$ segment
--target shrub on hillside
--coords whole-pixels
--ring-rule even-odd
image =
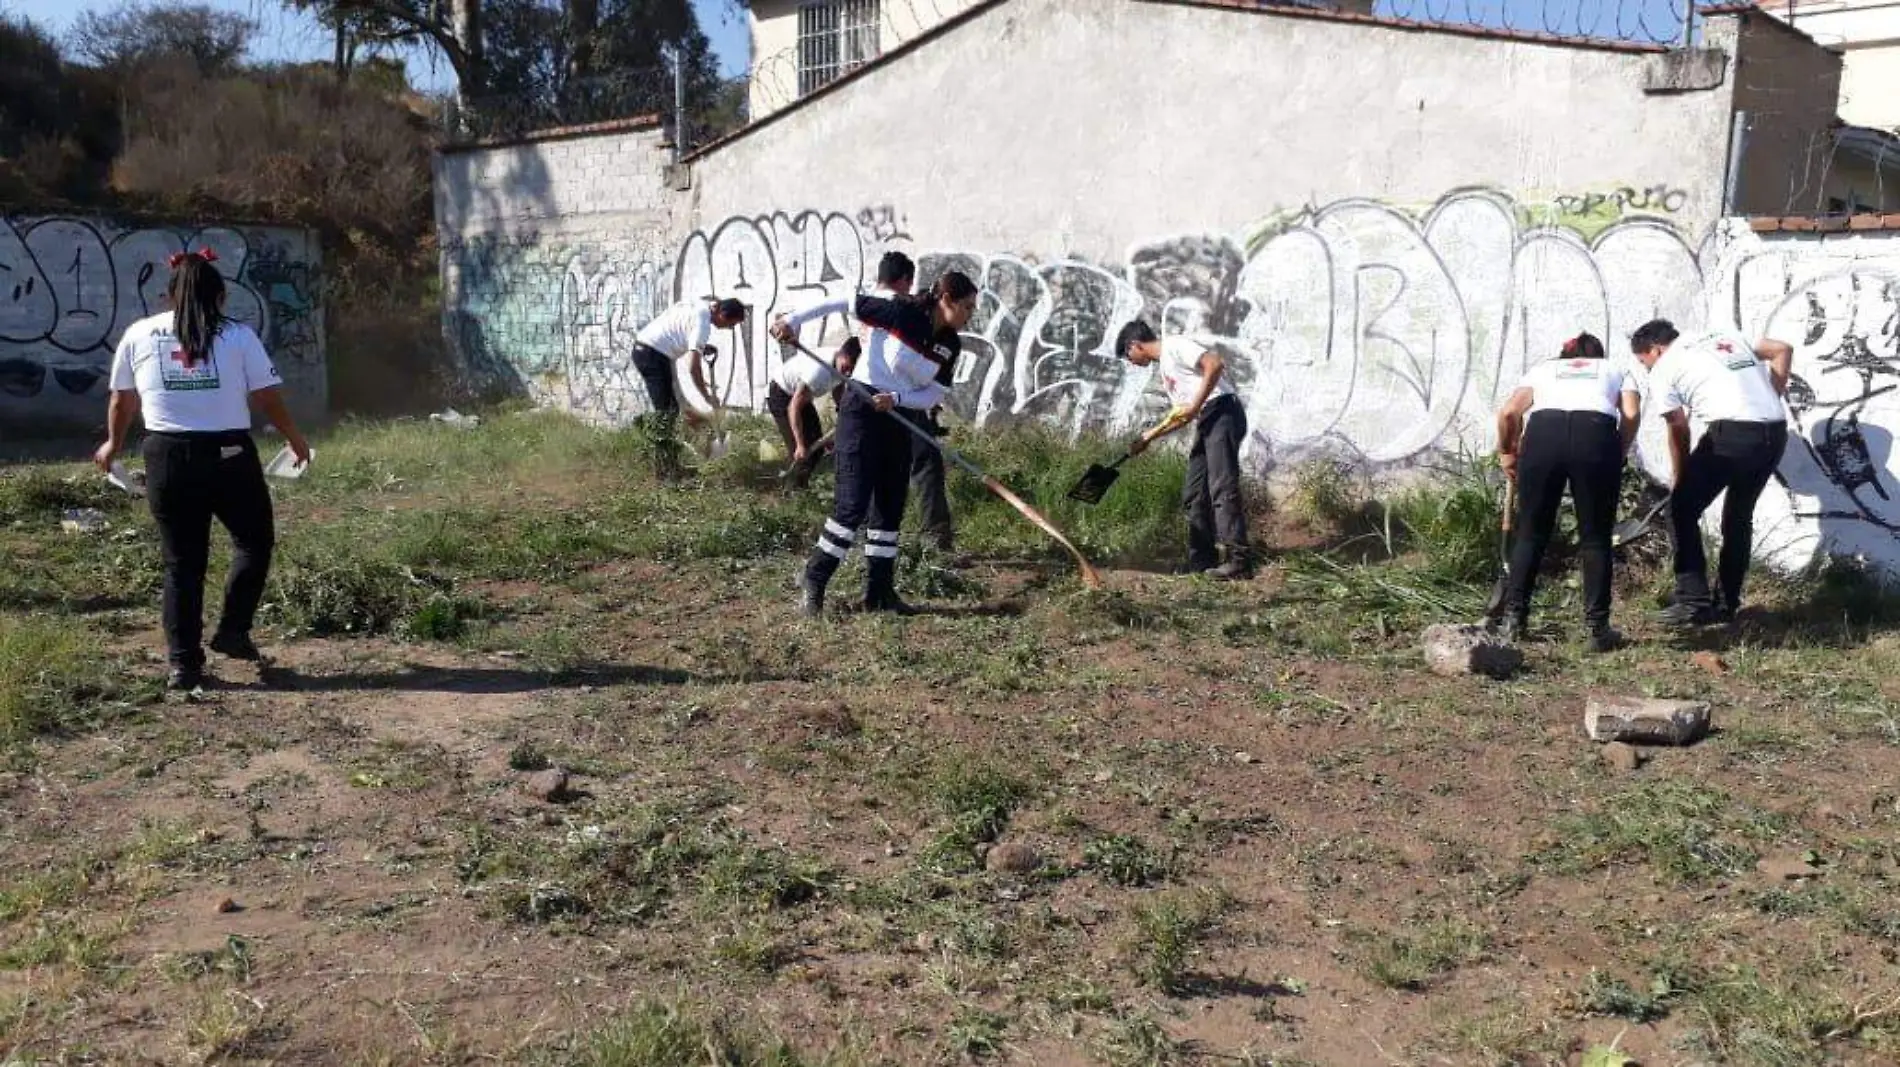
[[[430,203],[429,144],[419,118],[398,103],[372,91],[338,83],[320,72],[299,67],[207,79],[190,60],[174,58],[147,63],[136,87],[127,87],[124,148],[112,167],[113,187],[122,192],[156,199],[182,212],[212,201],[268,217],[301,219],[333,231],[358,231],[409,238],[427,227]]]

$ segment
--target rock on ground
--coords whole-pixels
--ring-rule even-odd
[[[1639,749],[1627,743],[1618,741],[1607,744],[1602,751],[1603,758],[1612,767],[1622,773],[1630,773],[1638,770],[1644,761],[1643,756]]]
[[[1611,698],[1588,700],[1584,718],[1585,731],[1591,739],[1600,742],[1628,742],[1640,744],[1681,745],[1691,744],[1706,734],[1710,721],[1710,706],[1706,702],[1639,698]]]
[[[1434,673],[1448,677],[1476,674],[1497,678],[1507,678],[1522,665],[1523,657],[1520,650],[1504,642],[1481,626],[1468,624],[1442,624],[1429,627],[1422,636],[1422,647],[1428,666]]]
[[[537,799],[552,803],[557,803],[569,798],[569,776],[563,769],[553,768],[538,773],[529,778],[524,787],[527,793]]]
[[[985,861],[986,868],[993,872],[1024,874],[1032,872],[1040,866],[1041,858],[1033,847],[1019,842],[997,844],[986,854]]]

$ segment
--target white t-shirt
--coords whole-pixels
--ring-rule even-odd
[[[1533,399],[1530,414],[1543,410],[1596,412],[1616,419],[1620,413],[1620,393],[1639,393],[1640,389],[1625,363],[1611,358],[1556,358],[1533,366],[1523,376],[1519,387],[1532,389]]]
[[[844,380],[837,372],[834,366],[793,350],[783,359],[777,378],[777,384],[789,394],[795,393],[801,385],[809,389],[814,396],[825,395]]]
[[[283,380],[251,327],[236,321],[226,321],[215,336],[209,355],[188,367],[172,326],[172,314],[168,312],[135,322],[127,328],[115,352],[109,386],[116,391],[136,390],[139,395],[143,420],[149,431],[179,433],[249,430],[253,421],[247,398],[252,392],[281,385]]]
[[[1775,390],[1767,363],[1758,358],[1753,346],[1736,334],[1725,331],[1712,331],[1698,335],[1681,337],[1670,346],[1650,370],[1649,387],[1661,415],[1686,408],[1694,418],[1704,423],[1727,420],[1761,422],[1785,422],[1783,402]]]
[[[1198,364],[1208,348],[1186,337],[1177,335],[1163,339],[1158,364],[1160,377],[1172,408],[1179,409],[1192,402],[1202,386],[1203,377]],[[1208,397],[1209,403],[1220,397],[1235,394],[1229,373],[1224,370]]]
[[[639,330],[636,337],[637,341],[676,360],[682,358],[690,351],[704,348],[710,337],[712,328],[710,303],[700,300],[690,300],[681,302],[667,309]]]

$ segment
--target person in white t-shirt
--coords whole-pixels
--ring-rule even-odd
[[[1123,327],[1116,340],[1117,356],[1141,367],[1159,363],[1159,374],[1172,408],[1168,418],[1133,441],[1129,453],[1138,454],[1154,442],[1193,421],[1196,426],[1184,491],[1184,509],[1188,515],[1189,569],[1223,581],[1252,577],[1253,561],[1242,494],[1239,452],[1248,434],[1248,419],[1219,354],[1182,335],[1160,340],[1148,324],[1137,318]]]
[[[1559,357],[1531,367],[1499,410],[1497,419],[1500,465],[1518,487],[1515,533],[1505,585],[1503,633],[1513,641],[1526,630],[1536,577],[1552,534],[1566,485],[1575,503],[1584,596],[1584,613],[1591,649],[1602,653],[1620,645],[1621,637],[1610,625],[1612,592],[1611,539],[1625,458],[1637,431],[1640,415],[1640,389],[1628,364],[1607,359],[1601,340],[1586,332],[1566,341]]]
[[[1672,474],[1670,509],[1675,546],[1675,599],[1661,616],[1666,625],[1685,626],[1730,621],[1738,610],[1752,552],[1753,518],[1756,503],[1779,464],[1787,444],[1785,400],[1794,351],[1788,343],[1768,338],[1752,345],[1735,333],[1718,330],[1684,338],[1668,320],[1656,319],[1642,326],[1629,338],[1632,351],[1649,371],[1649,394],[1667,424]],[[1718,495],[1724,496],[1717,590],[1710,589],[1699,521]],[[1691,452],[1690,415],[1707,426]]]
[[[211,251],[172,256],[168,293],[173,310],[132,323],[119,340],[111,368],[107,439],[94,454],[96,465],[108,472],[123,446],[134,418],[143,415],[147,500],[159,530],[164,570],[162,613],[172,688],[192,690],[204,683],[203,602],[212,519],[222,523],[233,540],[233,557],[220,620],[209,647],[231,658],[256,661],[261,657],[249,634],[265,586],[274,545],[272,504],[251,430],[253,403],[283,435],[300,466],[309,462],[309,447],[287,411],[281,393],[281,377],[253,330],[223,315],[226,287]]]
[[[663,480],[677,477],[682,471],[675,428],[681,409],[675,384],[678,362],[690,359],[689,372],[693,383],[710,405],[714,403],[705,375],[705,367],[717,350],[709,343],[712,330],[733,328],[746,321],[746,307],[736,299],[694,299],[683,300],[662,312],[638,331],[631,360],[642,378],[654,411],[656,472]]]
[[[833,355],[829,364],[793,349],[783,358],[778,374],[768,389],[767,405],[792,460],[791,471],[795,486],[804,487],[819,457],[815,449],[822,434],[822,426],[816,406],[816,397],[831,394],[835,403],[841,401],[845,381],[852,374],[861,350],[860,339],[851,336]]]

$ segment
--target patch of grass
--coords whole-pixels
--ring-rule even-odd
[[[1585,1014],[1621,1018],[1638,1023],[1647,1023],[1666,1017],[1669,1013],[1669,1001],[1675,992],[1666,979],[1655,979],[1646,991],[1639,991],[1622,979],[1604,974],[1593,968],[1578,998],[1578,1009]]]
[[[1409,933],[1370,938],[1371,946],[1362,966],[1365,976],[1375,983],[1390,988],[1415,991],[1424,989],[1434,978],[1483,957],[1489,940],[1484,931],[1468,923],[1454,920],[1441,920],[1415,928]]]
[[[132,696],[139,683],[127,686],[117,665],[109,661],[94,636],[77,622],[36,616],[22,617],[0,615],[0,748],[11,747],[43,734],[75,731],[95,723],[108,703]],[[144,683],[145,695],[156,695],[155,682]]]
[[[1421,552],[1427,561],[1426,571],[1435,577],[1461,583],[1485,582],[1495,577],[1499,547],[1501,473],[1492,456],[1461,455],[1444,470],[1436,472],[1431,485],[1409,490],[1392,503],[1392,512],[1404,526],[1408,546]]]
[[[1518,1005],[1503,1005],[1486,1010],[1474,1016],[1457,1020],[1443,1027],[1428,1044],[1451,1058],[1439,1061],[1456,1063],[1463,1067],[1524,1067],[1531,1064],[1563,1063],[1569,1050],[1569,1036]]]
[[[0,524],[43,522],[56,524],[67,510],[90,508],[109,513],[130,511],[136,499],[113,487],[94,471],[90,474],[61,474],[54,468],[43,466],[28,466],[19,471],[0,475]]]
[[[1007,1028],[1007,1021],[1003,1016],[973,1005],[967,1005],[960,1008],[946,1029],[944,1039],[947,1049],[955,1055],[978,1060],[992,1058],[1003,1050],[1003,1036]]]
[[[1283,507],[1290,514],[1317,526],[1338,529],[1357,514],[1362,506],[1362,494],[1351,463],[1335,457],[1317,457],[1298,464],[1293,473],[1293,483],[1284,500]]]
[[[1900,1038],[1900,999],[1891,990],[1851,1004],[1834,991],[1843,976],[1836,965],[1817,960],[1774,976],[1739,964],[1715,971],[1676,967],[1668,980],[1681,997],[1677,1017],[1695,1028],[1689,1038],[1690,1044],[1740,1067],[1794,1067],[1828,1061],[1827,1051],[1835,1045],[1858,1041],[1882,1044]]]
[[[532,740],[522,740],[511,750],[508,761],[509,768],[523,772],[536,772],[548,769],[552,764],[546,753]]]
[[[22,970],[50,966],[62,966],[83,973],[94,973],[104,968],[111,958],[111,947],[117,936],[111,932],[86,929],[71,920],[37,922],[30,931],[16,931],[12,944],[0,945],[0,970]]]
[[[715,958],[744,972],[763,974],[773,974],[796,958],[796,952],[769,927],[761,924],[754,924],[739,929],[717,940],[713,947]]]
[[[198,1004],[185,1024],[184,1043],[196,1062],[221,1062],[231,1059],[246,1059],[262,1051],[276,1036],[277,1027],[270,1020],[268,1011],[263,1003],[234,989],[206,995]]]
[[[1173,1039],[1162,1024],[1150,1013],[1142,1012],[1125,1016],[1114,1021],[1098,1036],[1094,1050],[1099,1060],[1110,1067],[1167,1067],[1188,1062],[1189,1049],[1186,1045]]]
[[[1151,902],[1136,905],[1132,913],[1137,935],[1132,945],[1131,969],[1141,983],[1168,994],[1179,994],[1186,990],[1186,966],[1201,942],[1233,905],[1232,897],[1221,890],[1205,888],[1165,895]]]
[[[394,562],[374,556],[349,554],[347,550],[335,555],[292,550],[272,570],[272,590],[262,614],[272,622],[296,632],[318,636],[387,634],[411,619],[431,596],[448,594],[448,581],[420,575]]]
[[[1575,874],[1624,864],[1647,863],[1668,883],[1696,883],[1739,874],[1751,868],[1759,856],[1750,845],[1774,840],[1786,831],[1787,818],[1757,809],[1713,788],[1689,782],[1670,780],[1644,782],[1606,798],[1595,812],[1560,819],[1555,827],[1556,841],[1531,857],[1534,862],[1561,873]]]
[[[636,1007],[618,1020],[594,1032],[545,1051],[539,1062],[566,1067],[845,1067],[848,1061],[842,1058],[808,1059],[785,1041],[761,1035],[730,1020],[705,1015],[676,1006],[648,1003]]]
[[[1083,862],[1114,884],[1134,887],[1143,886],[1166,879],[1172,872],[1172,863],[1157,854],[1136,836],[1124,834],[1114,834],[1094,839],[1084,847]]]

